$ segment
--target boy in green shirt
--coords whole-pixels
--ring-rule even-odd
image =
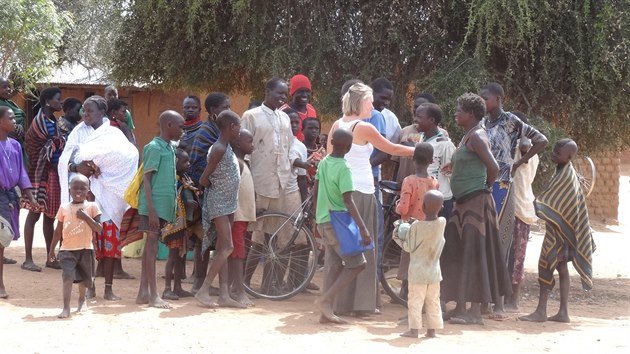
[[[346,322],[333,313],[333,302],[336,295],[344,288],[351,283],[366,266],[366,259],[362,253],[354,256],[341,256],[339,245],[333,228],[330,221],[330,210],[347,210],[358,225],[363,242],[366,246],[371,243],[371,238],[352,198],[352,193],[354,189],[350,167],[344,158],[345,154],[350,150],[353,139],[352,133],[344,129],[337,129],[334,133],[332,139],[333,152],[320,162],[317,170],[313,192],[317,197],[313,207],[316,211],[316,221],[319,232],[326,243],[325,260],[325,265],[328,269],[325,278],[324,288],[322,296],[315,302],[321,313],[319,323],[333,323],[342,324]]]
[[[143,254],[140,286],[136,302],[138,304],[148,304],[153,307],[162,308],[171,308],[167,301],[162,300],[157,290],[156,277],[156,258],[158,246],[157,242],[162,228],[165,224],[175,222],[176,216],[176,197],[177,191],[176,184],[175,151],[170,142],[179,139],[182,134],[182,128],[184,124],[184,119],[178,112],[168,110],[162,113],[159,118],[160,126],[160,136],[156,137],[143,148],[143,181],[140,189],[138,211],[140,218],[139,230],[146,234],[146,241]]]

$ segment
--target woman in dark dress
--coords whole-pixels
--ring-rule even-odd
[[[510,293],[511,287],[506,265],[501,259],[496,210],[490,190],[499,170],[498,165],[491,152],[487,135],[480,122],[485,113],[485,104],[483,98],[468,92],[458,98],[455,116],[456,123],[466,132],[452,158],[452,169],[451,186],[455,200],[454,208],[445,230],[446,242],[441,260],[443,276],[441,295],[443,301],[456,301],[457,305],[455,309],[444,314],[454,324],[483,324],[480,308],[480,303],[497,301],[499,297]],[[465,311],[467,302],[471,302],[471,310]]]

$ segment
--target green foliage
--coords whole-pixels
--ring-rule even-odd
[[[114,58],[118,55],[115,42],[122,24],[123,17],[128,1],[122,0],[53,0],[58,9],[71,14],[74,20],[64,33],[63,38],[63,43],[59,48],[59,62],[81,65],[87,69],[99,69],[107,75],[112,67]]]
[[[52,0],[0,0],[0,52],[0,76],[6,77],[12,80],[17,88],[28,88],[40,79],[47,76],[58,62],[57,48],[62,44],[62,37],[65,29],[72,24],[72,20],[68,13],[56,9]]]
[[[576,140],[583,150],[596,150],[630,144],[630,127],[628,123],[630,102],[627,98],[630,91],[630,0],[574,0],[570,1],[512,0],[477,0],[472,3],[465,42],[475,49],[471,53],[482,62],[492,77],[503,83],[508,95],[510,105],[528,113],[540,115],[557,127],[561,127]]]
[[[392,0],[387,2],[372,0],[285,1],[273,0],[134,0],[126,12],[117,46],[113,74],[121,82],[140,82],[164,87],[249,92],[261,99],[264,80],[274,76],[288,78],[296,73],[306,73],[313,81],[316,107],[323,116],[334,117],[340,113],[339,90],[345,79],[359,78],[367,82],[383,75],[394,83],[396,96],[392,107],[403,121],[410,121],[409,105],[412,95],[420,91],[431,91],[444,106],[447,117],[452,117],[452,106],[457,96],[467,91],[475,92],[487,81],[499,81],[506,89],[506,108],[524,111],[529,115],[541,117],[554,128],[563,129],[579,143],[583,151],[630,144],[629,106],[630,78],[630,0]],[[445,124],[458,135],[451,119]]]

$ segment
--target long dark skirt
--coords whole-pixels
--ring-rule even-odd
[[[445,245],[441,259],[441,267],[443,278],[441,285],[441,299],[445,301],[455,301],[459,303],[470,302],[496,302],[500,296],[507,296],[511,294],[511,288],[510,279],[505,261],[502,256],[498,230],[497,216],[494,201],[490,193],[483,191],[476,191],[460,199],[455,202],[452,215],[448,221],[445,232]]]

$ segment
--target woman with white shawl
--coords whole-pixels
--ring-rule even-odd
[[[105,281],[104,299],[109,300],[121,300],[112,292],[112,287],[115,261],[120,258],[120,227],[124,212],[129,206],[123,198],[123,194],[135,175],[138,165],[138,150],[125,136],[119,129],[110,125],[110,121],[106,116],[107,104],[103,97],[97,96],[91,96],[83,103],[83,121],[77,125],[67,138],[66,146],[59,160],[59,174],[61,190],[61,204],[68,203],[70,199],[68,187],[69,178],[75,173],[80,173],[88,177],[91,183],[90,188],[102,213],[103,232],[99,235],[96,253],[98,259],[103,261]]]

